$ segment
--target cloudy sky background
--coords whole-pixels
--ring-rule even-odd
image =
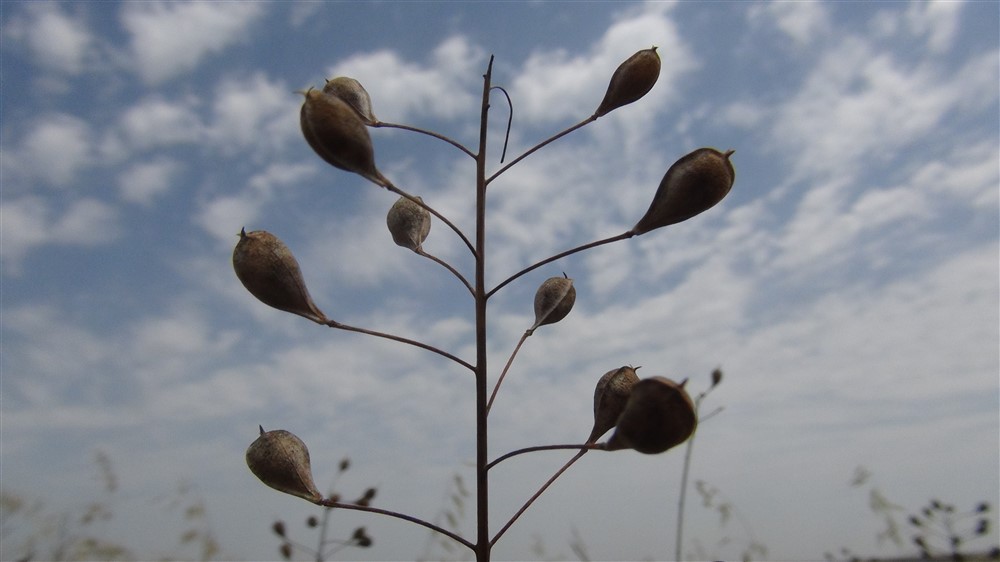
[[[431,519],[444,507],[453,474],[472,480],[474,380],[467,370],[423,350],[324,327],[266,307],[245,292],[231,269],[231,253],[241,227],[273,231],[295,252],[317,305],[337,321],[419,339],[474,360],[471,298],[447,270],[392,244],[383,219],[395,196],[320,161],[298,131],[299,90],[340,74],[358,78],[370,93],[379,119],[437,130],[474,149],[478,136],[481,77],[492,53],[494,84],[506,87],[515,107],[507,159],[594,112],[617,65],[639,49],[658,46],[664,69],[650,94],[534,154],[493,182],[489,195],[488,285],[563,249],[626,231],[642,216],[667,166],[696,147],[735,148],[735,189],[717,208],[684,223],[558,261],[522,277],[490,301],[492,379],[532,319],[531,302],[537,284],[564,271],[575,280],[578,302],[564,322],[539,329],[522,349],[491,412],[491,457],[524,446],[582,441],[590,431],[593,386],[604,371],[631,363],[645,376],[690,377],[689,390],[701,391],[718,365],[726,376],[704,405],[726,408],[699,431],[691,475],[717,488],[745,519],[720,528],[718,515],[690,497],[685,544],[692,555],[737,558],[749,539],[766,544],[771,559],[808,559],[845,547],[873,557],[899,552],[874,538],[884,523],[868,509],[871,485],[908,511],[935,497],[965,508],[1000,497],[998,394],[998,184],[998,16],[995,2],[861,3],[20,3],[2,4],[0,258],[2,286],[2,486],[60,511],[103,498],[94,454],[107,453],[121,482],[107,534],[148,557],[178,554],[179,515],[163,508],[181,481],[201,493],[225,558],[268,559],[278,554],[269,523],[283,517],[296,532],[310,505],[262,486],[242,460],[260,425],[293,431],[310,446],[317,483],[325,490],[345,455],[354,465],[337,486],[347,497],[377,485],[376,505]],[[671,558],[683,451],[658,455],[591,453],[578,462],[498,543],[495,559],[532,559],[539,541],[554,558],[568,557],[575,528],[593,559]],[[371,131],[381,172],[473,234],[474,162],[447,144],[414,133],[379,128]],[[514,458],[491,471],[493,525],[497,529],[571,453],[548,452]],[[345,558],[410,559],[423,553],[427,532],[407,523],[356,513],[337,513],[340,532],[365,524],[376,546]],[[472,276],[469,252],[439,221],[424,248]],[[490,114],[490,170],[497,170],[508,107],[495,93]],[[848,485],[858,465],[874,474],[863,488]],[[472,509],[459,531],[472,536]]]

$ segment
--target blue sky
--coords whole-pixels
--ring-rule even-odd
[[[310,446],[317,483],[324,488],[345,455],[355,467],[339,484],[347,495],[376,484],[378,505],[431,519],[443,505],[453,473],[471,476],[474,395],[470,373],[422,350],[321,327],[262,305],[242,289],[229,261],[241,227],[270,230],[293,249],[317,305],[337,321],[420,339],[473,360],[471,302],[446,270],[391,243],[384,216],[396,197],[320,161],[298,131],[299,90],[345,74],[365,84],[379,119],[437,130],[470,147],[477,143],[481,75],[494,54],[493,82],[508,90],[515,106],[509,156],[594,113],[616,65],[638,50],[657,45],[664,67],[652,92],[526,159],[491,185],[488,222],[489,284],[558,251],[626,231],[642,216],[667,166],[696,147],[735,148],[736,186],[720,205],[690,221],[558,261],[521,278],[490,301],[492,378],[533,318],[531,299],[542,280],[565,272],[576,281],[577,304],[565,321],[539,329],[519,354],[491,413],[491,456],[528,445],[582,441],[590,431],[593,384],[608,369],[641,364],[641,376],[690,377],[689,389],[702,390],[718,365],[727,376],[705,404],[726,408],[699,431],[692,476],[718,488],[752,526],[719,526],[716,514],[690,501],[686,543],[693,555],[736,558],[750,533],[777,559],[809,559],[844,546],[873,557],[897,552],[874,539],[881,521],[869,511],[866,490],[848,486],[856,467],[865,466],[887,497],[911,510],[935,496],[963,507],[1000,497],[998,209],[998,12],[994,2],[434,3],[2,3],[0,258],[2,289],[2,486],[58,509],[101,498],[93,454],[107,452],[122,483],[108,533],[150,556],[172,552],[177,520],[157,503],[183,480],[202,493],[225,558],[266,559],[277,555],[268,527],[277,516],[294,522],[313,512],[305,502],[267,489],[248,472],[242,458],[259,425],[293,431]],[[683,452],[649,457],[630,452],[588,455],[551,488],[497,545],[496,559],[530,559],[539,537],[553,557],[565,556],[575,528],[594,559],[670,558]],[[372,130],[379,169],[472,233],[473,161],[447,144],[398,130]],[[548,452],[508,461],[492,472],[493,520],[497,526],[570,455]],[[376,546],[348,557],[403,560],[419,555],[427,536],[421,528],[366,515],[338,513],[344,529],[366,524]],[[471,275],[471,260],[458,238],[437,222],[424,248]],[[495,95],[490,115],[490,168],[497,169],[508,109]]]

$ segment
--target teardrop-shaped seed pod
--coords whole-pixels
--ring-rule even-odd
[[[347,103],[358,115],[366,125],[372,126],[378,124],[378,120],[374,115],[370,96],[360,82],[353,78],[342,76],[327,80],[322,92],[339,98]]]
[[[322,497],[313,482],[311,471],[309,454],[306,445],[295,435],[285,430],[274,430],[266,432],[260,427],[260,435],[246,450],[246,462],[252,473],[268,486],[285,493],[300,497],[314,503],[320,502]]]
[[[527,331],[532,332],[540,326],[555,323],[563,319],[571,310],[575,302],[576,292],[573,281],[564,275],[563,277],[555,277],[547,279],[536,292],[534,303],[535,321],[533,326]]]
[[[632,233],[638,235],[662,227],[681,222],[695,216],[719,203],[730,191],[734,183],[735,173],[730,157],[735,150],[721,152],[712,148],[700,148],[680,158],[669,168],[661,181],[651,204],[645,214],[632,229]]]
[[[616,425],[617,421],[624,410],[632,388],[639,380],[634,368],[627,366],[609,371],[600,378],[595,388],[594,401],[594,425],[586,443],[593,443]]]
[[[720,368],[717,368],[712,371],[711,376],[711,388],[713,388],[721,383],[723,378],[723,373]]]
[[[311,88],[304,93],[305,99],[300,112],[300,123],[303,134],[308,143],[321,158],[337,168],[358,174],[383,187],[392,185],[376,168],[372,143],[367,128],[358,113],[343,100]]]
[[[431,215],[426,209],[414,201],[401,196],[392,206],[387,215],[386,222],[393,239],[396,244],[414,251],[418,251],[429,234],[431,226]],[[422,202],[420,197],[414,198]]]
[[[649,92],[655,84],[660,73],[661,63],[659,56],[656,51],[658,47],[654,46],[637,52],[619,66],[613,74],[605,95],[594,115],[595,118],[600,117],[619,107],[635,102]]]
[[[247,233],[244,228],[240,234],[240,239],[233,252],[233,264],[236,275],[249,292],[262,302],[277,309],[299,315],[320,324],[325,324],[329,321],[314,303],[307,289],[298,264],[292,253],[282,241],[272,234],[262,230]]]
[[[624,410],[618,420],[615,432],[605,445],[605,449],[610,451],[630,448],[645,454],[658,454],[684,442],[692,435],[697,425],[697,417],[693,402],[681,383],[679,384],[664,377],[657,376],[641,380],[633,385]]]

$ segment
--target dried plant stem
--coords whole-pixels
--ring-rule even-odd
[[[524,342],[534,332],[531,330],[527,330],[521,337],[509,358],[494,388],[487,404],[487,413],[488,413],[496,396],[500,386],[516,355]]]
[[[545,259],[530,266],[514,274],[502,282],[487,293],[487,299],[495,293],[511,282],[537,268],[557,260],[582,251],[610,243],[630,238],[636,235],[630,230],[621,234],[611,237],[591,242],[560,253]]]
[[[516,164],[523,159],[540,149],[554,141],[596,120],[597,116],[592,116],[554,135],[531,148],[500,169],[485,180],[487,185],[508,169]]]
[[[678,503],[678,509],[675,540],[675,553],[674,560],[681,561],[682,557],[683,526],[687,487],[693,447],[697,432],[697,428],[689,438],[686,445],[685,452]],[[710,418],[722,411],[722,407],[717,408],[704,417],[698,416],[701,403],[712,388],[699,394],[696,398],[694,403],[696,416],[699,420],[699,425]]]
[[[687,442],[683,467],[681,482],[681,487],[678,502],[678,512],[676,525],[675,546],[675,551],[674,560],[679,562],[683,560],[682,555],[683,527],[687,485],[691,458],[695,434],[693,434]]]
[[[447,269],[457,278],[463,283],[470,293],[474,295],[474,290],[472,286],[464,276],[448,263],[433,255],[428,253],[421,248],[414,251],[419,255],[427,258],[441,265]]]
[[[393,128],[415,132],[433,137],[448,143],[457,148],[472,158],[476,158],[476,155],[470,150],[453,139],[432,131],[412,126],[400,124],[384,122],[380,121],[371,126],[378,128]]]
[[[489,100],[493,60],[492,54],[483,79],[479,147],[476,157],[476,210],[475,287],[474,291],[476,336],[476,482],[477,540],[474,548],[477,562],[489,562],[492,546],[489,535],[489,506],[488,451],[487,360],[487,297],[485,285],[486,205],[486,182],[485,177]]]
[[[316,551],[316,561],[321,562],[325,559],[324,550],[327,543],[326,535],[328,531],[329,521],[331,514],[332,508],[326,507],[324,510],[322,517],[322,521]]]
[[[421,342],[386,333],[348,325],[332,320],[328,320],[325,325],[332,328],[340,329],[369,335],[403,343],[427,350],[449,359],[473,371],[476,371],[472,365],[448,352]]]
[[[586,443],[584,444],[567,444],[547,445],[527,447],[509,452],[499,457],[487,465],[487,469],[491,468],[503,461],[522,454],[540,451],[555,450],[579,449],[586,450],[603,450],[605,443]]]
[[[380,514],[408,521],[425,527],[444,535],[473,550],[476,546],[462,537],[442,527],[416,517],[393,511],[377,508],[347,503],[342,503],[326,499],[318,501],[318,505],[329,508],[340,508]]]
[[[495,543],[520,516],[555,480],[573,464],[589,451],[589,447],[581,450],[565,464],[536,491],[493,538],[491,544]]]
[[[438,218],[456,233],[463,241],[475,257],[476,251],[472,244],[463,232],[447,218],[433,208],[428,205],[418,198],[402,190],[394,185],[390,182],[386,187],[389,191],[401,196],[417,204]]]

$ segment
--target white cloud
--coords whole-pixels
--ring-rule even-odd
[[[133,375],[142,380],[149,390],[158,394],[179,381],[200,380],[191,364],[203,361],[210,364],[213,358],[225,356],[239,338],[238,332],[231,330],[220,330],[212,326],[203,313],[180,305],[167,314],[143,318],[130,327],[129,334],[131,341],[128,346],[129,352],[122,360],[136,365]]]
[[[5,34],[26,44],[37,64],[45,70],[74,75],[83,71],[89,50],[94,41],[93,37],[82,18],[70,16],[63,11],[60,3],[26,3],[24,7],[24,12],[13,17],[4,28]]]
[[[172,179],[181,168],[181,163],[164,157],[153,161],[133,164],[119,175],[118,184],[121,195],[124,200],[145,206],[149,206],[157,198],[162,196],[168,192],[171,186]]]
[[[0,252],[6,275],[19,275],[21,271],[21,262],[31,250],[46,244],[88,247],[98,245],[115,239],[119,233],[118,214],[114,208],[97,200],[84,198],[73,202],[57,216],[50,203],[37,196],[26,196],[0,203],[0,237],[3,241]]]
[[[125,110],[120,119],[120,126],[126,142],[125,150],[141,150],[195,142],[203,138],[205,129],[190,100],[178,101],[169,101],[156,96],[139,102]]]
[[[123,4],[121,15],[122,23],[131,36],[131,45],[136,70],[147,84],[157,84],[194,68],[208,55],[218,52],[235,43],[249,40],[248,29],[265,13],[266,4],[253,2],[225,3],[205,1],[194,1],[185,3],[148,2]]]
[[[751,5],[748,11],[749,21],[762,24],[761,20],[773,20],[774,25],[788,37],[791,38],[796,47],[806,46],[825,38],[830,29],[826,4],[819,2],[775,2],[764,4],[755,3]]]
[[[959,28],[961,13],[964,3],[960,0],[934,0],[910,5],[904,17],[906,23],[914,34],[921,36],[926,36],[928,45],[933,52],[943,52],[949,48]]]
[[[253,225],[258,219],[262,208],[269,202],[273,200],[275,188],[291,188],[305,183],[317,172],[317,166],[313,164],[292,164],[279,162],[269,166],[253,176],[246,182],[246,187],[238,192],[216,196],[202,205],[194,221],[222,245],[228,247],[235,244],[234,237],[244,225],[249,230],[257,230]]]
[[[292,3],[289,16],[289,21],[292,27],[298,28],[306,23],[322,9],[324,3],[307,0],[297,0]]]
[[[32,405],[47,411],[72,398],[88,402],[87,397],[72,397],[71,387],[85,377],[93,376],[93,369],[108,359],[114,348],[105,343],[89,329],[66,321],[58,309],[51,305],[23,305],[4,312],[4,327],[22,350],[15,362],[8,363],[4,374],[5,392],[13,391],[29,398]]]
[[[953,201],[972,206],[980,210],[996,211],[999,194],[996,188],[1000,183],[1000,154],[995,143],[990,141],[984,141],[977,144],[956,146],[947,158],[926,162],[913,175],[913,184],[934,193],[947,197]]]
[[[28,196],[0,203],[0,237],[4,241],[0,248],[0,257],[3,261],[5,274],[19,273],[19,264],[30,249],[45,242],[49,238],[48,225],[48,217],[49,211],[41,198]]]
[[[63,244],[92,246],[113,240],[119,233],[117,209],[96,199],[84,198],[73,202],[66,211],[51,227],[52,241]]]
[[[772,134],[775,141],[795,164],[796,176],[803,174],[836,175],[842,178],[852,177],[863,165],[887,157],[932,130],[948,112],[961,106],[966,99],[996,99],[995,83],[988,88],[981,79],[970,79],[976,76],[996,76],[995,57],[974,59],[954,72],[930,62],[909,69],[888,53],[877,53],[869,43],[856,37],[845,37],[825,54],[805,81],[802,89],[779,107]],[[953,78],[967,77],[971,80],[944,79],[949,75]]]
[[[54,186],[61,187],[72,186],[79,178],[80,172],[89,165],[93,154],[91,148],[93,142],[92,133],[87,122],[74,116],[63,113],[56,113],[42,116],[27,126],[29,131],[10,155],[4,157],[4,168],[30,179],[37,179]]]
[[[331,69],[327,79],[339,76],[348,76],[357,79],[372,96],[373,111],[380,120],[392,122],[405,122],[417,115],[427,115],[449,119],[469,114],[478,99],[469,89],[468,76],[481,74],[480,65],[484,57],[482,50],[470,44],[466,37],[456,36],[443,40],[434,50],[428,63],[422,64],[404,61],[398,54],[388,51],[380,51],[348,57]]]
[[[271,81],[263,73],[256,73],[252,76],[226,80],[218,86],[213,103],[213,118],[208,137],[225,154],[231,154],[250,148],[280,148],[286,145],[290,139],[300,134],[297,113],[303,99],[282,82]]]

